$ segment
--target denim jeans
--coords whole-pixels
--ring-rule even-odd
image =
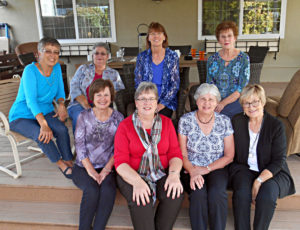
[[[231,118],[235,115],[239,113],[243,112],[243,110],[239,102],[239,99],[237,99],[237,100],[225,106],[221,112],[219,113],[226,115],[230,118]]]
[[[56,139],[57,147],[52,140],[47,144],[39,141],[38,139],[40,132],[40,126],[37,120],[31,119],[20,118],[10,122],[10,129],[21,134],[22,135],[35,141],[42,150],[53,163],[54,163],[61,159],[61,158],[66,161],[70,161],[73,157],[70,146],[70,139],[67,128],[57,117],[53,117],[56,113],[52,112],[44,116],[49,126],[53,133],[53,135]]]
[[[113,208],[114,203],[116,194],[116,187],[115,174],[116,173],[112,172],[106,176],[106,177],[100,185],[91,177],[87,173],[86,169],[75,164],[74,165],[72,175],[72,179],[74,183],[77,187],[83,191],[82,198],[80,206],[80,211],[79,230],[91,230],[91,226],[94,219],[93,230],[104,230]],[[102,169],[95,170],[99,173]]]
[[[69,116],[72,120],[72,124],[73,132],[74,134],[76,127],[77,119],[80,113],[80,112],[84,110],[84,109],[79,103],[77,104],[72,106],[68,108],[68,112]]]

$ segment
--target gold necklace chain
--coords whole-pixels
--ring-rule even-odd
[[[45,77],[47,83],[51,88],[52,86],[53,85],[55,80],[53,76],[53,78],[52,82],[49,82],[47,78],[48,78],[45,73],[39,61],[38,63],[40,68],[42,72],[44,77]],[[51,75],[50,73],[50,75],[49,78]]]
[[[198,112],[196,112],[197,118],[198,119],[200,123],[205,124],[209,124],[211,122],[214,115],[214,112],[212,115],[210,119],[206,122],[202,122],[199,117]]]

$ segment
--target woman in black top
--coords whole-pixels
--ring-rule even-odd
[[[255,214],[253,226],[254,229],[268,229],[275,210],[277,198],[282,198],[288,195],[295,193],[294,183],[289,171],[286,161],[286,138],[283,123],[264,111],[264,107],[266,100],[264,89],[259,85],[247,85],[241,93],[240,102],[243,108],[244,112],[233,117],[232,122],[234,131],[235,149],[235,155],[234,160],[229,169],[231,185],[233,189],[233,205],[235,229],[250,230],[250,213],[251,201],[255,206]]]

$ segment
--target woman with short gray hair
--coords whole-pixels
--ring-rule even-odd
[[[70,86],[70,91],[71,101],[68,107],[68,111],[69,115],[72,120],[73,132],[75,131],[76,124],[79,113],[85,109],[91,108],[92,102],[88,94],[91,83],[97,79],[111,80],[113,84],[116,91],[118,91],[125,88],[123,83],[117,70],[115,70],[107,66],[107,61],[109,57],[109,46],[105,43],[96,43],[93,47],[92,55],[93,59],[92,64],[84,64],[79,67],[71,81]]]
[[[182,166],[182,157],[175,129],[170,118],[157,113],[158,101],[158,94],[156,85],[151,82],[141,82],[136,90],[135,97],[136,110],[133,114],[122,121],[119,126],[115,137],[114,154],[115,166],[117,173],[117,183],[120,191],[127,201],[134,229],[139,230],[168,229],[172,229],[177,216],[180,209],[183,198],[183,188],[180,181],[180,173]],[[159,202],[155,213],[154,211],[156,198]]]
[[[212,84],[205,83],[200,85],[196,92],[194,97],[198,106],[198,110],[186,114],[181,117],[178,125],[179,141],[183,157],[183,166],[185,170],[181,175],[181,178],[184,188],[189,195],[190,203],[190,217],[192,229],[206,229],[209,222],[209,229],[225,229],[227,213],[227,192],[226,192],[228,177],[227,165],[233,161],[234,153],[233,131],[229,117],[214,111],[220,100],[220,94],[216,86]]]

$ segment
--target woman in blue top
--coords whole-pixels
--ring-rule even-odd
[[[171,117],[173,112],[177,107],[177,93],[179,89],[180,80],[179,71],[179,58],[177,54],[173,51],[167,48],[168,44],[168,37],[164,27],[157,22],[152,22],[148,29],[147,41],[147,45],[148,49],[138,55],[136,64],[135,73],[135,89],[143,81],[149,81],[155,83],[157,87],[159,96],[159,103],[157,109],[157,111],[161,114]]]
[[[217,26],[216,31],[216,37],[219,43],[223,48],[210,57],[209,58],[207,64],[207,83],[215,84],[218,88],[220,92],[221,96],[221,100],[216,108],[216,112],[224,114],[230,117],[238,113],[242,112],[242,108],[238,101],[241,93],[242,89],[248,84],[250,75],[250,63],[248,55],[238,49],[235,48],[235,42],[237,38],[238,34],[238,29],[235,23],[231,21],[225,21]]]
[[[21,134],[26,137],[32,139],[37,142],[39,146],[52,162],[57,164],[59,168],[68,179],[71,179],[72,171],[72,155],[70,147],[70,141],[68,131],[63,122],[67,117],[67,111],[64,104],[65,95],[63,82],[61,68],[58,62],[60,50],[60,44],[56,39],[50,38],[44,38],[39,41],[38,45],[39,61],[26,66],[23,73],[17,97],[9,113],[10,129]],[[54,107],[52,103],[54,98],[58,104],[57,113],[54,112]],[[57,148],[52,139],[54,136],[56,139]]]

